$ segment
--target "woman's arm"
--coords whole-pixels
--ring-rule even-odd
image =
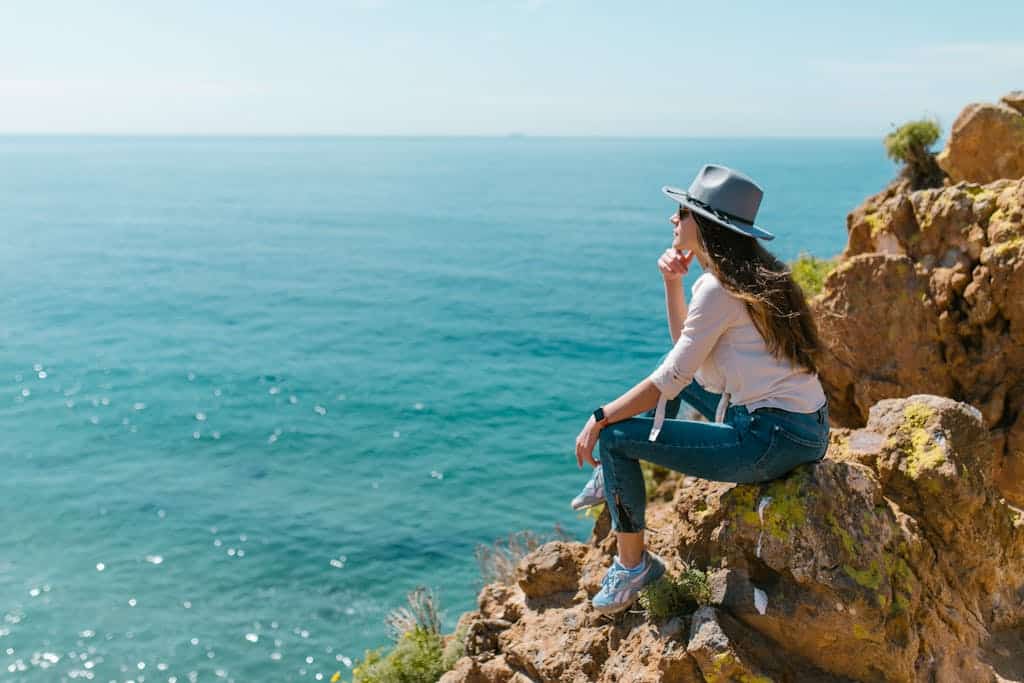
[[[673,344],[677,342],[682,330],[688,311],[682,284],[682,278],[688,272],[688,268],[695,254],[691,251],[684,253],[670,247],[659,257],[658,266],[662,274],[665,286],[666,296],[666,307],[669,329]]]
[[[645,378],[633,387],[611,402],[603,406],[606,420],[605,425],[623,421],[653,408],[657,405],[661,391],[649,378]]]
[[[683,325],[687,315],[687,305],[681,277],[673,280],[664,279],[666,302],[666,309],[669,329],[673,344],[677,342],[681,333]]]
[[[651,379],[646,378],[617,398],[604,406],[605,419],[600,425],[596,423],[594,416],[590,416],[576,440],[576,453],[578,465],[581,468],[584,461],[596,467],[598,463],[594,459],[592,453],[598,439],[601,428],[610,424],[622,421],[648,410],[656,406],[661,392]]]

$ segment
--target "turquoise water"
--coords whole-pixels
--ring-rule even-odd
[[[793,140],[0,138],[0,409],[5,433],[0,448],[0,681],[325,680],[373,647],[388,643],[383,619],[419,583],[435,588],[448,631],[463,610],[473,609],[480,582],[473,548],[524,528],[547,534],[555,523],[584,540],[591,524],[568,505],[590,472],[577,470],[572,444],[589,411],[638,382],[670,346],[657,258],[671,241],[670,204],[658,191],[663,183],[686,186],[702,163],[712,161],[743,169],[767,189],[758,222],[779,236],[767,246],[787,261],[803,250],[829,257],[845,245],[845,214],[893,175],[879,140]]]

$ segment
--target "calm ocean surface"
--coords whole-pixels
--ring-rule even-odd
[[[590,473],[576,468],[572,442],[591,410],[641,380],[670,346],[657,258],[671,241],[671,202],[660,194],[662,184],[686,186],[705,161],[732,165],[752,176],[766,191],[758,222],[778,235],[767,247],[787,261],[801,251],[830,257],[845,245],[845,214],[894,175],[880,140],[370,139],[0,138],[0,416],[0,681],[324,680],[388,640],[383,619],[419,583],[436,589],[448,632],[462,611],[473,609],[480,581],[473,548],[525,528],[547,535],[556,523],[583,541],[592,525],[568,504]]]

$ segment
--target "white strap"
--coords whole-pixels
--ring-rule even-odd
[[[654,420],[648,439],[650,441],[655,441],[660,432],[664,419],[667,400],[664,394],[660,394],[655,413]]]
[[[660,433],[665,417],[667,399],[663,393],[659,398],[656,409],[652,427],[648,437],[648,441],[655,441]],[[715,422],[722,423],[724,420],[726,412],[730,404],[731,397],[729,393],[723,391],[716,409]]]
[[[729,402],[731,397],[728,392],[723,391],[720,398],[716,411],[715,422],[721,424],[724,420],[725,414],[729,406]]]

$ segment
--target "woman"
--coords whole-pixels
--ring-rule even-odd
[[[630,607],[645,586],[663,576],[664,560],[644,548],[646,494],[639,460],[645,460],[694,476],[717,481],[752,483],[775,479],[802,463],[819,461],[826,452],[829,430],[827,400],[817,376],[814,356],[820,342],[803,293],[785,266],[757,241],[775,237],[754,224],[763,191],[747,176],[723,166],[704,165],[687,192],[667,186],[662,191],[680,204],[672,219],[675,241],[658,262],[665,281],[668,322],[674,345],[654,372],[621,396],[595,410],[575,441],[578,466],[585,461],[595,467],[594,476],[572,506],[593,505],[593,493],[602,487],[619,551],[591,603],[598,612],[611,615]],[[679,282],[695,256],[704,271],[692,287],[692,301],[688,307]],[[681,399],[692,405],[712,422],[674,419]],[[599,442],[600,467],[592,452]]]

